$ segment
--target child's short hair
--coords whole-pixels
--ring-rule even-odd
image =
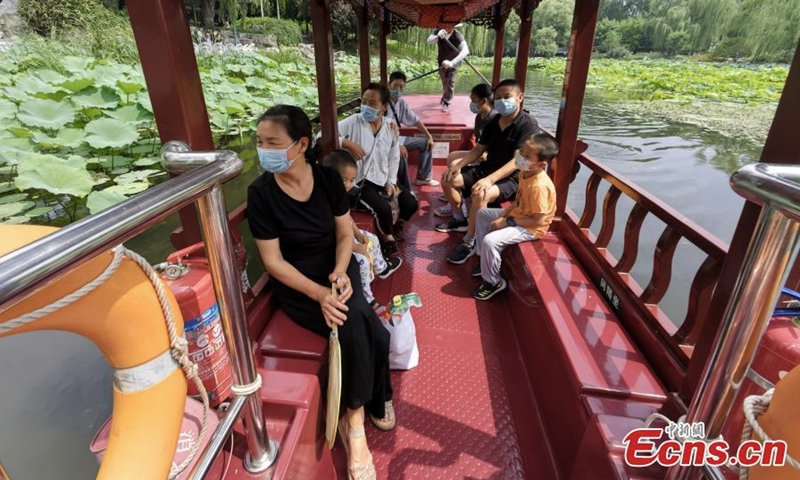
[[[548,162],[548,163],[557,156],[559,149],[558,143],[549,135],[541,133],[538,133],[531,136],[528,140],[538,146],[538,152],[537,156],[539,161]]]
[[[337,149],[332,151],[324,157],[322,164],[333,168],[340,172],[342,168],[350,166],[357,169],[357,162],[351,153],[344,149]]]

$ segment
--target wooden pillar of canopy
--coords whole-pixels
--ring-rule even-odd
[[[335,80],[333,71],[332,26],[330,11],[330,0],[311,0],[311,17],[313,28],[313,41],[314,45],[320,120],[322,136],[322,148],[324,155],[339,147]]]
[[[193,150],[206,151],[215,149],[188,22],[184,0],[140,0],[133,2],[128,2],[127,6],[158,131],[162,143],[175,140],[186,142]],[[177,249],[202,241],[200,226],[194,205],[180,210],[179,214],[183,228],[180,234],[173,236],[172,241]]]
[[[554,164],[555,173],[554,178],[557,191],[557,216],[563,215],[566,207],[569,186],[577,154],[577,140],[588,73],[590,63],[599,7],[599,0],[578,0],[574,9],[570,46],[568,54],[562,90],[562,99],[557,126],[556,139],[560,145],[558,159]]]

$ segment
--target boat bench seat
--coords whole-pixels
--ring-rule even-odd
[[[616,417],[607,415],[603,409],[607,402],[619,402],[625,404],[635,401],[656,409],[667,400],[666,391],[610,307],[559,236],[549,232],[542,240],[515,245],[506,249],[503,265],[503,277],[509,280],[507,299],[514,328],[527,369],[527,373],[541,410],[548,413],[544,420],[549,434],[560,439],[554,450],[557,465],[564,478],[568,478],[576,459],[588,454],[574,449],[586,439],[590,445],[614,445],[604,439],[605,421],[615,426],[612,430],[619,433],[618,425],[635,424],[641,427],[641,419],[627,416],[623,408]],[[617,453],[607,449],[605,453],[611,462]],[[560,452],[558,445],[564,446]]]

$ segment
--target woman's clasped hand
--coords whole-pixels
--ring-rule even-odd
[[[349,309],[345,303],[349,300],[353,293],[351,281],[346,272],[334,272],[329,275],[329,279],[335,290],[325,287],[321,287],[320,294],[318,299],[326,322],[330,328],[343,325],[347,318],[345,314]]]

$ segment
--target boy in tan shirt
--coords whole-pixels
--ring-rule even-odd
[[[501,255],[506,246],[523,242],[541,239],[547,231],[556,211],[556,192],[555,187],[546,170],[549,162],[555,158],[558,152],[558,144],[549,136],[542,134],[536,134],[527,139],[517,153],[516,164],[520,171],[518,188],[513,204],[504,209],[480,209],[476,219],[476,246],[475,253],[481,257],[480,264],[471,274],[475,277],[481,276],[483,281],[473,292],[473,297],[479,300],[487,300],[506,288],[506,281],[500,277]]]

